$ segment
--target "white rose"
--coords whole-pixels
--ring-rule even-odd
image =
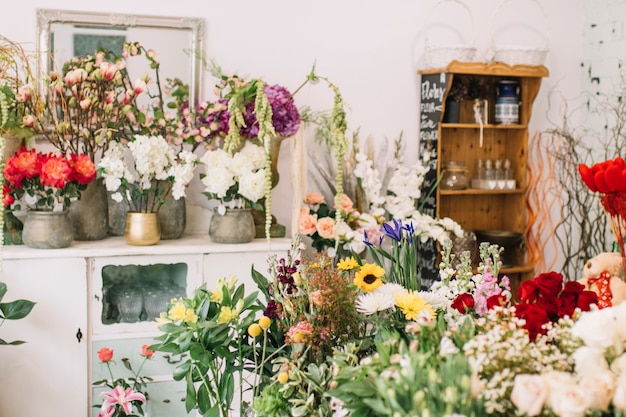
[[[605,411],[607,410],[613,396],[613,392],[615,391],[616,379],[614,374],[607,370],[605,371],[599,371],[595,374],[591,373],[582,376],[579,385],[588,396],[591,408],[597,410]]]
[[[547,399],[548,391],[545,380],[542,375],[518,374],[515,378],[513,388],[511,394],[511,402],[520,410],[532,417],[540,414]]]
[[[617,380],[612,400],[613,405],[619,410],[626,410],[626,377],[621,375]]]
[[[582,339],[587,346],[604,350],[604,349],[613,348],[615,354],[620,354],[624,351],[624,347],[617,315],[618,310],[615,308],[607,308],[599,310],[584,312],[572,328],[572,335]]]
[[[201,180],[205,186],[205,192],[216,194],[218,198],[222,198],[226,196],[226,193],[230,187],[236,183],[234,177],[228,170],[224,169],[213,169]]]
[[[240,177],[239,182],[238,194],[247,199],[253,202],[260,200],[265,195],[266,181],[264,168],[254,173],[250,173]]]
[[[583,388],[576,384],[572,376],[568,377],[564,375],[560,375],[555,378],[548,378],[548,385],[550,388],[547,403],[556,415],[562,417],[583,417],[588,409],[590,408],[591,402],[589,397]],[[550,374],[566,374],[554,372]]]
[[[574,352],[572,356],[575,362],[575,369],[577,374],[581,375],[594,374],[600,371],[604,371],[610,369],[607,361],[603,354],[603,350],[586,346],[582,346]]]
[[[256,171],[255,165],[251,159],[247,157],[243,152],[239,152],[234,155],[232,159],[232,163],[230,167],[231,171],[238,177],[246,175],[252,172]]]
[[[624,353],[614,360],[612,362],[610,366],[611,371],[613,371],[616,375],[620,376],[622,375],[626,376],[626,353]]]

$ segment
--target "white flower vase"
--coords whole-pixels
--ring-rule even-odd
[[[220,214],[219,210],[217,207],[212,215],[209,230],[209,235],[214,242],[228,244],[247,243],[253,240],[256,234],[254,220],[251,209],[240,209],[226,208],[224,214]]]

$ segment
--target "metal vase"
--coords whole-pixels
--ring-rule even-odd
[[[124,238],[129,245],[140,246],[147,246],[157,244],[160,240],[160,231],[158,217],[157,213],[149,212],[127,212],[124,230]]]
[[[89,241],[100,240],[107,236],[109,220],[108,195],[104,182],[100,179],[96,179],[87,185],[86,189],[81,192],[81,198],[70,205],[69,212],[69,217],[73,229],[74,239],[78,241]]]

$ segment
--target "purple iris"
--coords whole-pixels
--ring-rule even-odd
[[[402,231],[403,229],[401,220],[393,219],[393,226],[389,223],[383,223],[382,228],[379,230],[385,235],[396,241],[400,242],[402,238]]]

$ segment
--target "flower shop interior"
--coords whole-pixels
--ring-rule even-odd
[[[0,15],[0,144],[4,179],[0,279],[0,417],[64,416],[260,416],[624,416],[626,410],[626,296],[624,243],[626,178],[623,58],[626,44],[626,0],[511,0],[329,1],[307,4],[285,0],[170,3],[143,0],[96,2],[23,0]]]

